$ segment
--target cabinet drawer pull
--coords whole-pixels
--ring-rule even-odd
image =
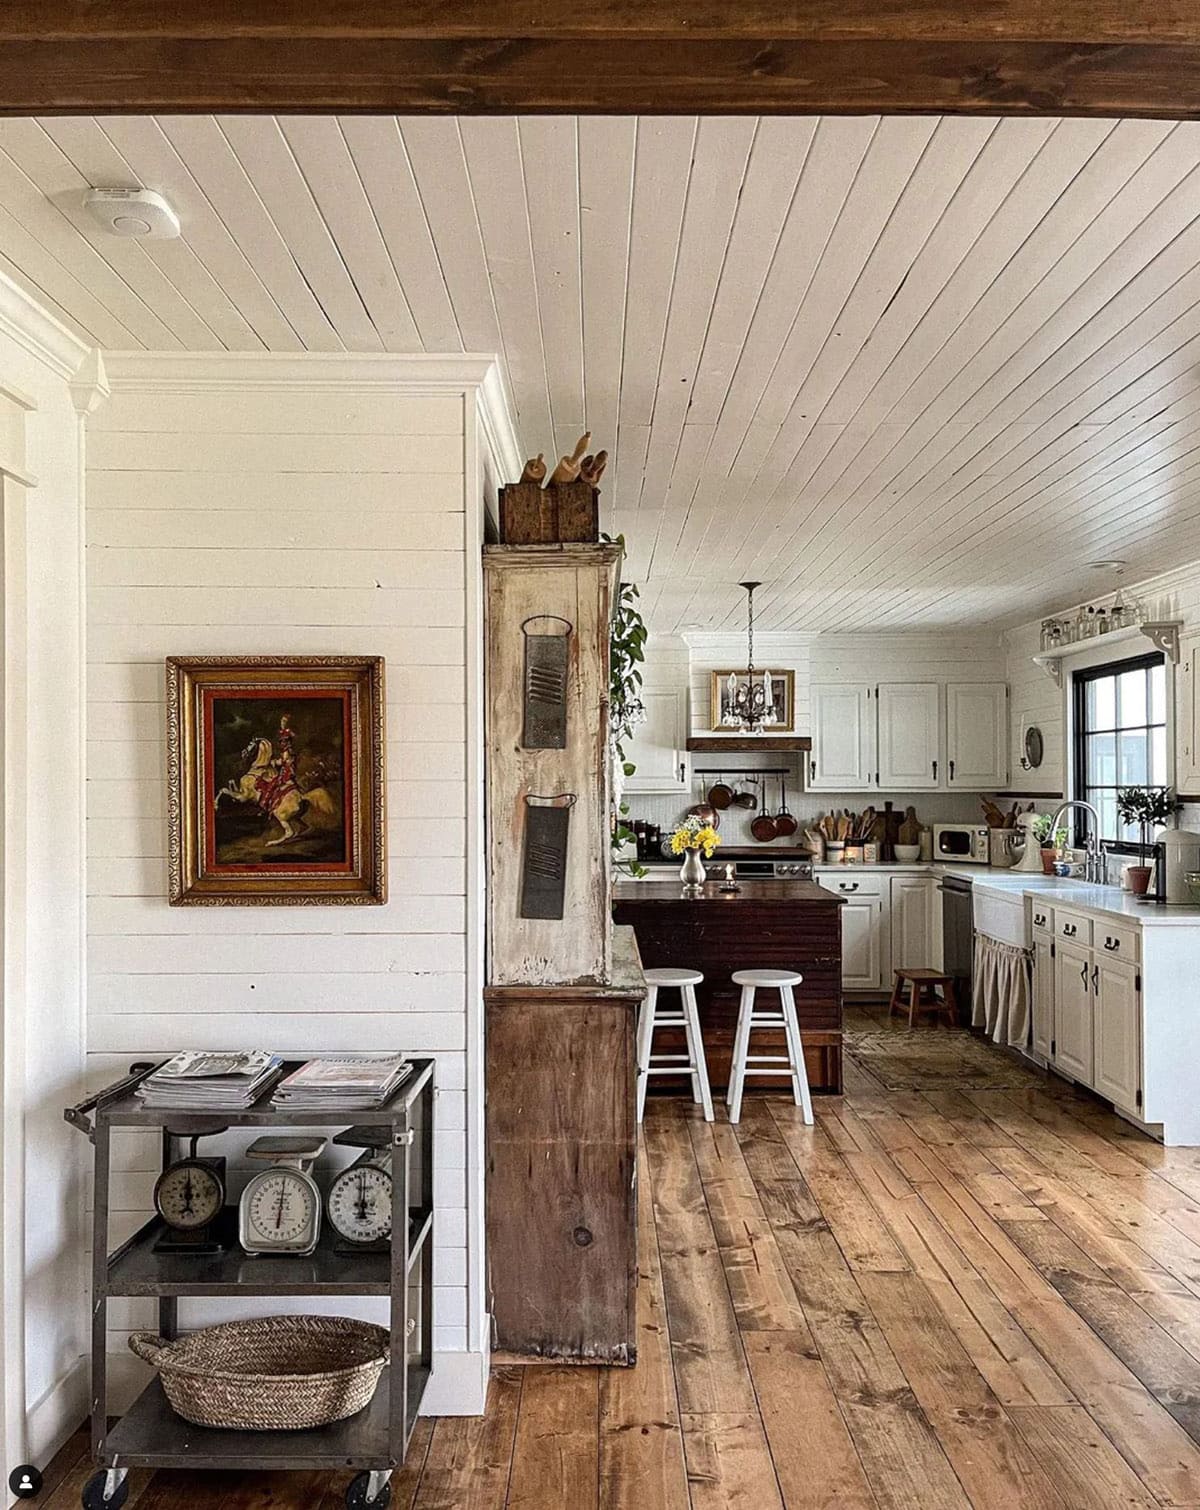
[[[1105,951],[1113,952],[1119,951],[1120,946],[1120,940],[1106,936],[1104,944]]]
[[[1064,923],[1062,931],[1065,937],[1074,937],[1077,932],[1077,926],[1071,923]]]
[[[955,775],[955,762],[952,758],[948,763],[949,779],[953,783]]]
[[[937,776],[937,769],[938,763],[936,759],[931,762],[932,768],[932,777],[936,782]]]
[[[1086,988],[1088,984],[1089,972],[1089,966],[1085,963],[1081,968],[1081,979]]]
[[[1044,926],[1046,922],[1046,917],[1042,914],[1035,914],[1034,921],[1036,926]]]
[[[844,892],[856,892],[859,888],[859,883],[855,882],[853,883],[839,882],[839,889]]]

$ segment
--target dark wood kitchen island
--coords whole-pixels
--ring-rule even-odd
[[[808,879],[743,880],[735,894],[724,894],[713,880],[693,897],[675,880],[621,880],[614,886],[614,919],[619,924],[633,926],[643,966],[693,968],[705,974],[696,994],[710,1078],[714,1090],[727,1084],[740,992],[730,979],[735,970],[750,968],[794,969],[805,977],[795,994],[809,1080],[813,1091],[842,1091],[841,898]],[[784,1052],[782,1031],[756,1030],[752,1052]],[[682,1030],[660,1029],[655,1037],[655,1052],[683,1052]],[[660,1084],[670,1088],[674,1081],[662,1076]]]

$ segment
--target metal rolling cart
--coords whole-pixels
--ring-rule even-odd
[[[431,1367],[433,1214],[433,1060],[417,1059],[412,1073],[386,1106],[364,1112],[273,1109],[268,1088],[248,1110],[197,1113],[143,1108],[134,1088],[163,1061],[136,1066],[129,1076],[65,1112],[66,1120],[86,1134],[94,1147],[94,1207],[92,1253],[92,1452],[98,1470],[82,1491],[83,1510],[119,1510],[128,1497],[127,1473],[132,1468],[359,1470],[346,1491],[347,1510],[382,1510],[390,1503],[392,1471],[402,1465]],[[193,1426],[174,1413],[156,1376],[124,1415],[108,1425],[107,1310],[113,1297],[155,1297],[158,1301],[160,1334],[175,1339],[181,1297],[247,1297],[380,1296],[390,1297],[390,1359],[371,1404],[355,1416],[314,1430],[236,1431]],[[155,1252],[163,1227],[157,1215],[111,1253],[108,1244],[112,1134],[115,1128],[159,1131],[164,1170],[171,1161],[176,1137],[217,1134],[231,1128],[390,1128],[393,1189],[393,1237],[384,1251],[341,1252],[328,1226],[309,1256],[249,1257],[233,1238],[220,1252],[205,1255]],[[284,1075],[299,1067],[300,1059],[284,1063]]]

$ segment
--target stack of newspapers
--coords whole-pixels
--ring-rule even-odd
[[[235,1051],[229,1052],[183,1051],[139,1082],[135,1094],[146,1109],[160,1109],[236,1111],[248,1109],[278,1078],[281,1072],[282,1058],[264,1051]]]
[[[279,1084],[272,1098],[272,1107],[298,1110],[370,1110],[386,1105],[412,1072],[412,1067],[401,1053],[372,1055],[330,1055],[308,1061]]]

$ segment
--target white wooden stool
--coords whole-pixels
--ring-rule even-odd
[[[657,968],[644,971],[648,991],[640,1009],[637,1033],[638,1082],[637,1087],[637,1119],[640,1124],[643,1119],[648,1080],[651,1074],[689,1075],[692,1081],[693,1101],[703,1106],[705,1119],[712,1122],[714,1116],[694,987],[704,980],[702,973],[687,969]],[[652,1054],[653,1032],[660,1026],[683,1026],[688,1053],[682,1055]],[[679,1013],[669,1016],[658,1013],[657,1000],[660,988],[678,989],[681,1001]]]
[[[739,1122],[746,1075],[763,1076],[785,1076],[791,1080],[795,1104],[802,1107],[805,1124],[813,1124],[812,1106],[794,997],[794,987],[804,980],[800,973],[771,969],[749,969],[732,973],[732,981],[742,989],[727,1092],[728,1115],[731,1123]],[[750,1038],[753,1028],[783,1027],[787,1049],[787,1055],[749,1055]],[[779,995],[779,1011],[755,1010],[756,989],[774,989]]]

